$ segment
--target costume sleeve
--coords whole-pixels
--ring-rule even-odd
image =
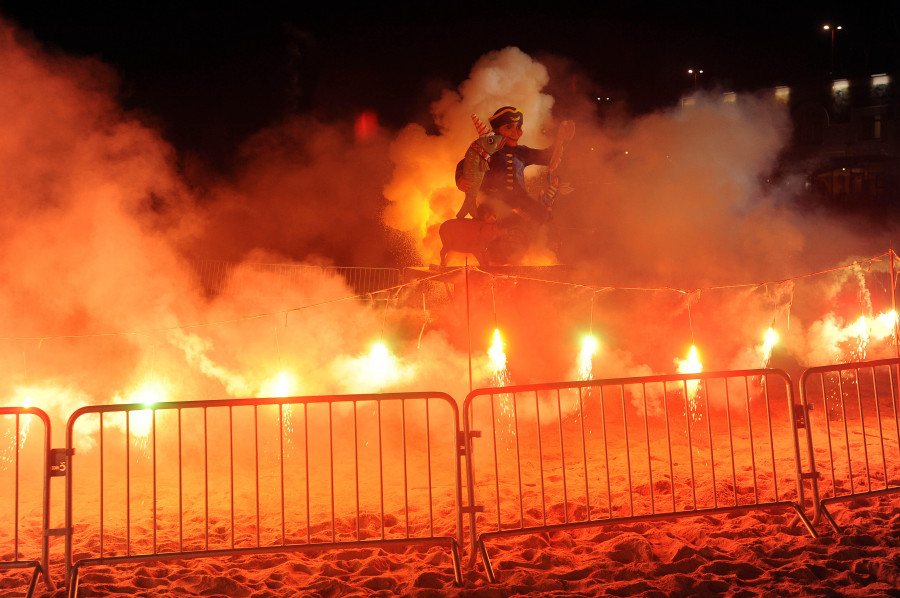
[[[526,166],[535,164],[540,165],[548,165],[552,156],[552,148],[540,149],[531,148],[526,146],[519,146],[518,153],[519,157]]]

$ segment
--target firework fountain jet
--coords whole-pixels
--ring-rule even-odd
[[[510,377],[507,367],[507,358],[504,349],[504,344],[498,328],[494,328],[493,339],[488,352],[492,377],[491,381],[493,386],[501,387],[509,385],[510,381]]]
[[[772,351],[779,338],[777,331],[771,325],[766,331],[764,335],[763,342],[760,348],[760,352],[762,356],[762,363],[760,367],[764,368],[768,367],[769,362],[771,358]]]
[[[590,380],[593,376],[593,359],[597,352],[600,345],[594,336],[589,334],[585,336],[583,340],[578,362],[578,371],[580,380]]]

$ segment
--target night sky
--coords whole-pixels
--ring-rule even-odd
[[[327,120],[350,120],[367,108],[376,111],[382,125],[397,129],[412,121],[428,125],[428,106],[445,89],[456,89],[482,54],[514,45],[536,58],[555,56],[569,62],[579,77],[562,88],[610,97],[637,114],[670,105],[694,85],[687,68],[703,68],[699,85],[741,91],[791,82],[808,76],[826,76],[830,68],[830,36],[821,29],[824,23],[843,24],[834,49],[837,69],[878,72],[900,65],[900,2],[734,3],[672,3],[601,2],[588,9],[558,2],[496,6],[490,4],[376,3],[355,8],[343,3],[265,3],[232,7],[187,7],[163,3],[103,2],[0,2],[0,13],[45,45],[70,55],[95,57],[114,68],[120,78],[120,101],[124,108],[141,112],[182,152],[198,155],[214,164],[222,162],[244,138],[292,113],[309,113]]]

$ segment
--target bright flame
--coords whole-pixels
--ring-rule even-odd
[[[871,333],[876,339],[882,340],[886,338],[894,338],[896,334],[898,321],[898,313],[892,310],[878,315],[874,320]]]
[[[892,311],[884,312],[875,318],[877,326],[887,329],[892,332],[898,321],[898,315],[896,311],[890,310]]]
[[[128,396],[126,403],[141,403],[149,409],[130,412],[129,427],[130,433],[140,439],[142,444],[147,441],[153,425],[153,410],[149,408],[160,402],[164,402],[169,398],[165,383],[155,379],[145,381]]]
[[[145,382],[134,391],[129,397],[129,402],[141,403],[148,407],[152,407],[155,403],[164,402],[167,397],[167,393],[164,385],[160,382],[155,380]]]
[[[284,371],[273,377],[265,381],[261,386],[259,396],[266,397],[288,397],[298,395],[298,382],[294,376]]]
[[[406,364],[401,358],[391,352],[384,342],[374,342],[368,352],[354,357],[346,356],[341,356],[335,360],[332,366],[334,375],[348,389],[353,389],[352,392],[377,392],[388,386],[402,383],[411,379],[416,373],[415,366]]]
[[[385,368],[389,367],[391,358],[390,351],[384,343],[379,341],[379,342],[374,343],[370,351],[369,356],[370,361],[373,366]]]
[[[379,388],[396,381],[402,377],[402,372],[397,359],[391,352],[384,342],[378,341],[371,346],[369,353],[358,361],[360,373],[364,378],[370,381],[374,388]]]
[[[761,348],[762,358],[762,366],[763,368],[767,367],[769,362],[774,345],[779,341],[779,334],[771,327],[769,327],[764,336],[764,340]]]
[[[506,386],[509,382],[509,374],[507,368],[507,359],[504,350],[504,344],[500,334],[499,329],[495,329],[492,344],[488,352],[492,374],[492,381],[495,386]]]
[[[697,400],[698,398],[701,384],[701,380],[689,380],[685,385],[688,396],[686,398],[686,409],[690,411],[694,421],[698,421],[701,416]],[[694,374],[702,372],[703,366],[699,359],[698,351],[693,344],[690,349],[686,360],[676,360],[678,373],[685,374]]]
[[[588,380],[592,378],[592,358],[597,353],[599,345],[597,339],[590,335],[588,335],[583,338],[581,351],[579,357],[579,372],[580,380]]]
[[[699,360],[698,352],[696,346],[692,345],[690,349],[686,360],[676,360],[678,373],[686,374],[698,373],[702,372],[702,364]]]

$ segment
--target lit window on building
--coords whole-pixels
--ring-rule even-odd
[[[846,107],[849,102],[849,81],[846,79],[833,80],[832,88],[832,92],[835,108],[839,110]]]
[[[790,99],[790,88],[786,86],[779,86],[775,88],[775,97],[777,102],[784,104],[788,104]]]
[[[736,103],[737,99],[737,94],[734,92],[724,92],[723,95],[723,103],[729,104],[732,103]]]
[[[886,74],[875,74],[871,78],[871,90],[872,96],[882,98],[887,96],[888,87],[890,83],[890,77]]]

